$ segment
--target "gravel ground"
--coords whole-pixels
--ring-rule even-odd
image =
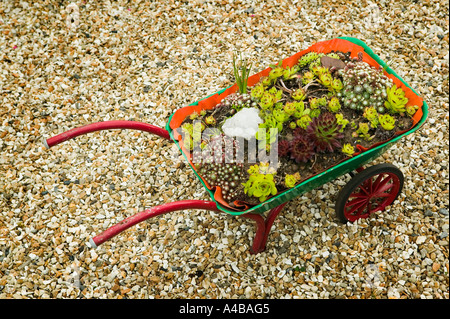
[[[449,299],[449,192],[449,149],[448,50],[449,38],[448,1],[438,0],[355,2],[350,6],[347,1],[121,1],[75,1],[79,9],[71,12],[67,21],[69,1],[7,1],[0,2],[0,298],[206,298],[409,298]],[[183,211],[161,216],[135,226],[93,250],[87,245],[88,239],[127,217],[152,206],[181,199],[208,199],[208,195],[170,143],[143,132],[120,130],[92,133],[45,150],[42,140],[72,128],[99,121],[115,119],[134,119],[163,127],[173,111],[232,84],[232,54],[238,49],[253,62],[253,74],[319,41],[331,39],[338,36],[351,36],[361,38],[426,100],[430,108],[429,119],[420,131],[409,135],[375,162],[389,162],[399,167],[405,175],[404,191],[396,202],[384,212],[361,222],[344,225],[337,221],[333,208],[337,193],[348,178],[342,177],[290,202],[275,222],[265,252],[255,255],[248,254],[255,233],[253,223],[224,214],[205,211]]]

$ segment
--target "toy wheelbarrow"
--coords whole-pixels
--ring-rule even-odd
[[[341,223],[352,222],[362,218],[367,218],[376,212],[382,211],[397,199],[403,188],[404,176],[400,169],[390,163],[383,163],[364,168],[365,165],[379,157],[403,137],[415,131],[424,124],[428,114],[428,106],[409,85],[405,82],[392,70],[362,41],[352,38],[345,37],[317,43],[309,48],[283,60],[283,65],[295,63],[303,55],[310,51],[327,53],[334,51],[351,52],[353,57],[363,53],[365,61],[374,66],[382,66],[385,70],[385,74],[392,79],[396,85],[404,90],[411,103],[420,107],[412,119],[414,123],[410,129],[395,134],[390,140],[373,145],[367,149],[360,149],[359,153],[303,181],[294,187],[257,205],[238,210],[227,205],[215,189],[206,185],[180,143],[181,138],[175,133],[185,118],[194,112],[212,108],[226,96],[237,91],[236,85],[222,90],[199,101],[177,110],[171,116],[165,128],[158,127],[147,123],[120,120],[95,123],[73,129],[50,138],[44,141],[45,146],[49,148],[70,139],[95,131],[114,129],[131,129],[143,131],[159,136],[175,143],[185,157],[210,196],[212,200],[185,200],[168,203],[153,207],[129,217],[107,229],[102,233],[90,239],[90,245],[94,248],[136,224],[156,216],[176,211],[194,209],[216,211],[253,220],[256,225],[256,232],[250,252],[257,253],[264,251],[271,228],[276,218],[286,204],[300,195],[319,187],[346,174],[352,175],[350,181],[340,190],[335,203],[336,214]],[[261,77],[267,75],[270,68],[248,78],[249,87],[258,82]]]

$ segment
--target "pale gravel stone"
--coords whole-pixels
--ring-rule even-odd
[[[380,1],[376,9],[363,2],[325,1],[242,1],[239,6],[230,1],[192,1],[167,2],[145,1],[121,2],[78,2],[80,23],[68,29],[65,10],[52,4],[5,1],[0,4],[1,21],[0,28],[0,208],[0,298],[302,298],[421,298],[448,299],[448,155],[448,65],[448,1],[434,0],[423,2]],[[345,176],[303,195],[287,205],[273,225],[266,251],[258,255],[248,254],[255,232],[252,224],[223,214],[203,211],[177,212],[137,225],[92,251],[86,244],[90,238],[123,219],[151,206],[182,199],[208,199],[208,195],[171,144],[142,132],[114,131],[93,133],[46,150],[41,140],[81,125],[103,120],[134,119],[163,127],[173,111],[232,84],[232,54],[237,49],[249,57],[256,72],[319,41],[339,36],[354,36],[363,40],[425,99],[430,107],[429,119],[420,131],[406,137],[373,163],[388,162],[398,166],[405,175],[404,189],[397,202],[380,214],[354,224],[342,225],[336,222],[333,209],[338,190],[349,180]]]

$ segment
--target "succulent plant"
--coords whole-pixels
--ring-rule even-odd
[[[260,202],[264,202],[268,197],[272,195],[276,195],[278,191],[276,187],[273,174],[251,174],[247,182],[242,184],[244,187],[244,192],[249,196],[258,198]]]
[[[273,113],[274,118],[280,123],[284,123],[289,120],[290,115],[283,109],[285,108],[276,108],[278,109],[274,109],[272,113]]]
[[[370,140],[371,138],[371,137],[369,133],[370,128],[368,124],[369,123],[359,123],[358,129],[354,132],[354,136],[357,137],[359,137],[358,136],[363,138],[366,140]]]
[[[229,203],[233,201],[240,193],[241,189],[241,184],[244,176],[243,171],[243,164],[227,163],[203,163],[197,166],[197,168],[199,173],[206,181],[209,185],[214,186],[218,186],[221,188],[222,194],[223,199]]]
[[[378,120],[383,129],[390,131],[390,130],[394,129],[395,125],[395,121],[396,121],[391,115],[387,114],[381,114],[380,116],[379,114]]]
[[[278,156],[283,157],[285,157],[289,155],[290,149],[290,142],[287,140],[280,140],[278,143]]]
[[[267,91],[265,91],[262,96],[260,101],[259,104],[262,109],[266,110],[270,108],[274,105],[275,101],[275,97],[270,93]]]
[[[296,121],[296,125],[303,128],[306,128],[309,124],[311,122],[310,109],[306,108],[305,107],[303,102],[294,102],[296,109],[293,115],[293,116],[299,120]]]
[[[353,61],[348,62],[344,69],[339,70],[338,74],[342,76],[344,86],[342,91],[337,94],[337,96],[343,99],[343,103],[345,107],[362,112],[365,107],[372,106],[376,108],[379,113],[384,113],[385,109],[384,102],[387,96],[386,89],[392,86],[392,80],[385,76],[382,69],[378,69],[371,66],[367,63],[362,61],[353,60]]]
[[[306,129],[306,128],[310,123],[312,120],[312,119],[308,114],[304,114],[295,122],[298,127],[301,128]]]
[[[264,85],[260,82],[252,87],[251,92],[251,97],[258,99],[260,99],[262,96],[264,92]]]
[[[205,123],[208,125],[211,125],[212,126],[216,125],[216,120],[213,115],[209,115],[211,116],[207,116],[205,119]]]
[[[280,77],[283,76],[284,70],[282,66],[278,66],[278,67],[273,68],[269,73],[268,77],[272,80],[275,80]]]
[[[305,86],[306,85],[312,82],[313,80],[314,82],[315,77],[314,73],[310,71],[308,71],[304,73],[302,78],[302,82]]]
[[[419,108],[419,106],[415,105],[407,105],[406,108],[406,112],[411,118],[414,115]]]
[[[290,158],[296,161],[297,163],[302,162],[307,162],[313,158],[316,153],[314,149],[314,143],[305,135],[301,135],[299,134],[294,136],[294,137],[290,142]]]
[[[331,74],[329,73],[323,73],[325,74],[320,74],[318,77],[318,82],[324,86],[328,88],[330,88],[332,84],[333,80],[333,78]]]
[[[384,104],[389,113],[394,114],[405,113],[406,111],[406,105],[409,99],[405,97],[405,93],[401,88],[397,88],[395,84],[391,87],[386,88],[387,98],[387,99]]]
[[[322,53],[317,53],[317,58],[310,62],[309,64],[309,68],[311,71],[314,67],[321,66],[321,60],[320,58],[325,55]]]
[[[373,107],[366,107],[364,110],[363,117],[367,119],[371,124],[372,129],[373,128],[377,128],[378,124],[379,124],[378,117],[379,116],[377,110]]]
[[[274,80],[273,80],[267,76],[261,78],[260,82],[264,87],[268,87],[274,83]]]
[[[247,84],[249,73],[251,69],[251,64],[248,64],[248,63],[247,59],[241,59],[237,64],[237,56],[235,53],[233,56],[233,69],[236,82],[237,85],[239,90],[239,93],[243,94],[247,93]]]
[[[297,101],[303,101],[306,97],[305,91],[301,88],[296,89],[298,90],[293,91],[293,93],[291,95],[292,98]]]
[[[287,174],[286,173],[284,183],[286,187],[291,188],[293,188],[297,182],[297,179],[295,175]]]
[[[327,112],[323,112],[317,117],[313,119],[307,128],[307,133],[309,137],[314,143],[316,147],[317,152],[323,152],[328,151],[333,152],[337,148],[341,148],[340,140],[345,136],[340,132],[341,128],[341,125],[337,123],[336,117],[333,113]]]
[[[198,118],[199,114],[200,113],[198,113],[194,111],[194,112],[190,114],[190,117],[189,115],[190,120],[194,120]]]
[[[293,115],[296,110],[296,104],[293,102],[287,102],[284,106],[284,111],[289,115]]]
[[[233,111],[233,112],[238,111],[245,107],[255,107],[259,104],[256,101],[252,100],[252,96],[251,95],[247,93],[245,94],[241,94],[237,92],[238,93],[231,94],[227,96],[219,103],[215,106],[215,108],[226,107],[231,107]]]
[[[299,66],[297,65],[292,66],[294,67],[286,67],[283,71],[283,80],[287,81],[288,80],[293,79],[297,77],[297,74],[296,74],[299,70]]]
[[[341,130],[340,128],[339,132],[343,132],[344,129],[349,122],[349,121],[342,116],[344,115],[340,113],[336,113],[338,114],[335,114],[336,120],[339,125],[341,125]]]
[[[352,156],[355,152],[354,148],[351,144],[347,143],[343,145],[341,151],[348,156]]]
[[[332,97],[328,103],[328,110],[334,113],[336,113],[341,109],[341,105],[338,98],[337,97]]]
[[[333,78],[331,85],[331,87],[332,91],[336,92],[340,92],[344,87],[342,81],[338,78]]]
[[[236,162],[237,156],[241,146],[238,140],[224,134],[220,134],[211,136],[206,145],[202,150],[196,150],[203,152],[200,154],[194,153],[194,158],[200,159],[202,163],[232,163]]]
[[[309,64],[319,58],[319,57],[318,53],[311,51],[302,56],[299,60],[298,65],[301,67],[303,67]]]

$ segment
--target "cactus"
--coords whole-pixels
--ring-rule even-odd
[[[384,113],[385,109],[384,102],[387,96],[386,89],[392,86],[392,80],[388,78],[384,75],[382,70],[374,68],[367,63],[362,61],[351,61],[346,64],[345,68],[338,71],[338,74],[342,76],[344,86],[340,94],[344,102],[344,106],[357,111],[363,112],[365,107],[372,106],[376,108],[379,113]]]
[[[351,144],[347,143],[343,145],[341,151],[346,155],[351,157],[355,152],[354,148]]]
[[[301,88],[300,88],[296,90],[291,94],[291,96],[292,98],[297,101],[303,101],[306,97],[305,91]]]
[[[308,137],[304,135],[295,135],[293,139],[290,142],[290,152],[289,152],[291,159],[295,160],[297,163],[301,162],[305,162],[305,163],[309,161],[313,158],[315,154],[314,145]]]
[[[388,114],[381,114],[383,115],[379,115],[378,120],[383,129],[390,131],[390,130],[394,129],[396,120],[390,115]]]
[[[378,117],[379,116],[378,113],[374,107],[366,107],[364,110],[363,117],[367,119],[371,124],[372,129],[373,128],[377,128],[378,124],[379,124]]]
[[[387,102],[386,100],[384,104],[389,113],[394,114],[398,114],[405,113],[406,111],[406,105],[409,99],[405,97],[405,93],[401,88],[397,88],[395,84],[391,87],[386,88],[387,98]]]
[[[244,192],[249,196],[258,198],[260,202],[264,202],[268,197],[272,195],[276,195],[278,191],[275,184],[273,174],[254,174],[249,177],[246,183],[241,184],[244,186]]]
[[[243,164],[227,163],[202,163],[197,166],[198,171],[208,184],[212,186],[220,186],[222,193],[222,198],[228,202],[232,202],[241,192],[241,183],[243,179]]]
[[[324,112],[317,117],[312,120],[310,124],[307,128],[307,132],[309,137],[314,143],[316,147],[317,152],[323,152],[327,151],[332,152],[337,148],[341,148],[340,140],[345,136],[340,131],[342,126],[337,123],[335,115],[329,112]]]
[[[309,52],[301,57],[298,63],[299,66],[302,67],[306,66],[307,65],[316,60],[319,56],[317,53],[312,51],[313,52]]]
[[[341,109],[341,105],[338,98],[337,97],[332,97],[328,103],[328,110],[334,113],[336,113]]]
[[[298,180],[296,175],[294,175],[286,174],[285,177],[284,183],[286,187],[291,188],[293,188],[297,182]]]

